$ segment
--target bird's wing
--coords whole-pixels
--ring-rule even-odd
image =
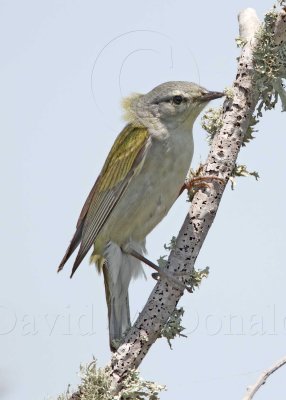
[[[75,234],[58,269],[60,271],[70,256],[80,243],[80,248],[72,270],[72,276],[75,271],[91,247],[101,229],[125,191],[133,176],[136,175],[143,165],[146,153],[150,143],[150,136],[146,127],[135,127],[129,124],[123,130],[117,138],[107,158],[102,170],[91,191],[83,207],[78,220]]]

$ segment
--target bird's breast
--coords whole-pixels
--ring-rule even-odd
[[[112,213],[103,231],[105,236],[122,246],[131,240],[136,241],[142,241],[165,216],[178,196],[191,163],[193,152],[193,140],[191,131],[185,132],[178,131],[163,139],[152,138],[152,142],[149,148],[143,165],[139,173],[133,177],[126,191]]]

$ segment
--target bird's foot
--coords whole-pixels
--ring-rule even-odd
[[[146,258],[141,254],[135,251],[136,250],[130,250],[129,254],[143,262],[147,265],[154,269],[156,272],[152,274],[152,277],[156,280],[164,280],[164,279],[168,281],[174,286],[183,291],[186,289],[188,292],[192,292],[192,290],[191,286],[181,281],[178,277],[184,277],[189,278],[188,274],[184,272],[172,272],[167,269],[163,268],[161,268]]]
[[[185,272],[172,272],[166,269],[164,269],[157,267],[159,268],[159,272],[152,273],[152,277],[156,280],[158,281],[164,279],[169,281],[173,286],[177,287],[182,290],[186,290],[190,293],[194,292],[193,291],[193,285],[187,281],[190,281],[190,276]],[[184,282],[183,282],[177,277],[185,277]]]
[[[188,191],[193,190],[197,190],[203,188],[209,188],[210,186],[211,185],[207,182],[215,180],[221,184],[225,184],[225,180],[220,178],[216,176],[210,175],[205,176],[195,177],[185,182],[185,187]]]

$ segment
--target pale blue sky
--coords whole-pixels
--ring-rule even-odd
[[[121,118],[120,99],[131,92],[146,92],[161,82],[169,80],[193,80],[212,90],[222,90],[231,83],[235,75],[237,51],[234,40],[238,35],[237,14],[240,9],[250,6],[257,8],[260,17],[272,4],[271,0],[212,1],[192,2],[185,0],[110,1],[0,0],[0,41],[1,57],[0,90],[1,174],[1,227],[0,340],[0,397],[6,400],[38,400],[63,392],[69,382],[74,386],[80,381],[77,375],[80,362],[88,362],[94,355],[103,367],[109,360],[107,317],[102,279],[85,259],[73,279],[69,279],[72,262],[68,263],[60,276],[55,271],[72,236],[80,209],[101,168],[110,147],[124,123]],[[185,295],[181,303],[186,310],[183,322],[189,337],[175,340],[172,352],[164,340],[157,341],[141,366],[142,377],[168,385],[168,391],[161,396],[162,400],[178,398],[213,399],[241,399],[247,385],[254,382],[259,372],[285,354],[286,317],[285,302],[285,154],[285,117],[278,106],[276,111],[267,113],[260,124],[257,139],[241,152],[239,160],[260,173],[259,183],[250,178],[239,179],[236,191],[227,189],[217,216],[197,263],[197,267],[210,266],[210,276],[194,295]],[[164,253],[163,244],[176,235],[188,208],[185,194],[173,208],[167,217],[148,238],[149,259],[155,260]],[[134,281],[130,295],[133,320],[141,309],[155,283],[147,270],[148,280]],[[285,398],[285,370],[280,370],[255,398],[260,400]],[[193,167],[207,156],[207,146],[204,133],[197,122],[195,129],[195,152]]]

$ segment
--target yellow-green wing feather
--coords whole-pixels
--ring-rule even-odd
[[[149,136],[147,128],[138,127],[134,127],[128,124],[117,138],[108,156],[101,173],[100,179],[98,183],[98,191],[101,192],[110,189],[125,178],[131,169],[134,162],[138,154],[146,142],[146,141]]]
[[[125,191],[130,181],[143,163],[148,145],[149,134],[147,128],[139,127],[135,127],[129,124],[123,130],[117,138],[109,154],[101,172],[93,188],[88,197],[80,215],[76,230],[81,230],[81,243],[79,251],[73,267],[72,274],[73,274],[83,259],[94,242],[98,234],[111,213],[114,207],[120,199]]]

